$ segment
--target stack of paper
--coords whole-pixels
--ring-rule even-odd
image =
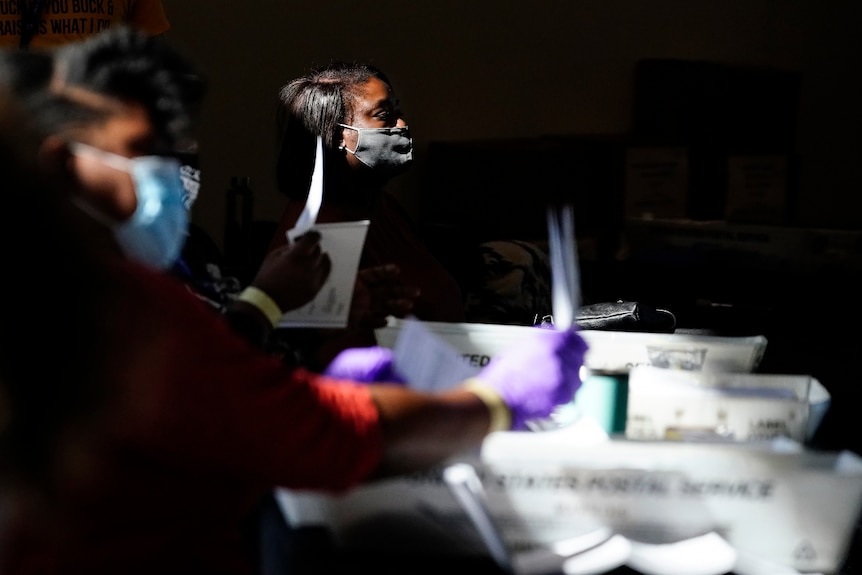
[[[289,243],[313,228],[321,234],[321,249],[329,255],[332,264],[330,275],[313,300],[300,308],[285,312],[279,324],[279,328],[303,327],[344,328],[347,324],[362,249],[370,222],[367,220],[318,224],[316,220],[322,201],[324,187],[323,176],[323,151],[322,140],[318,136],[315,163],[307,201],[294,227],[286,232]]]

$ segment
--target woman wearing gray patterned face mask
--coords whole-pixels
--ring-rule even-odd
[[[413,139],[400,109],[391,83],[384,73],[370,65],[337,62],[286,83],[279,93],[278,120],[279,149],[277,172],[279,188],[290,199],[269,248],[274,249],[286,242],[285,231],[293,227],[306,201],[315,156],[317,136],[321,138],[324,150],[323,201],[317,220],[321,223],[370,219],[371,223],[363,249],[360,268],[392,264],[398,265],[403,283],[421,290],[409,313],[425,321],[464,322],[463,298],[459,284],[424,244],[408,214],[395,197],[383,188],[389,180],[409,168],[413,158]],[[373,329],[331,332],[315,340],[311,367],[323,368],[337,352],[349,346],[374,345]]]
[[[413,141],[390,82],[380,70],[368,65],[337,62],[289,82],[280,90],[277,120],[280,143],[277,171],[279,187],[289,198],[304,200],[314,159],[314,143],[319,135],[324,143],[326,196],[353,204],[366,203],[374,200],[385,182],[410,168],[413,157]]]
[[[342,144],[339,148],[350,153],[358,160],[371,169],[381,172],[395,174],[407,168],[412,160],[413,142],[406,125],[392,128],[386,127],[358,127],[345,124],[339,124],[340,127],[356,131],[357,137],[355,147],[352,151],[346,144]],[[404,122],[399,118],[398,122]]]

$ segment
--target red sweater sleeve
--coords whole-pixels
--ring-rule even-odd
[[[132,440],[182,465],[191,465],[220,474],[259,480],[262,485],[340,490],[354,485],[369,475],[381,458],[382,442],[378,414],[367,387],[357,383],[337,381],[285,366],[279,359],[263,354],[230,332],[224,322],[173,279],[136,268],[125,278],[130,312],[158,329],[147,329],[153,351],[142,372],[131,378],[135,409],[128,428]],[[134,340],[134,329],[129,329],[130,343]]]

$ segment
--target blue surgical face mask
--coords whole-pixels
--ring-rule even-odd
[[[357,159],[370,168],[385,174],[394,175],[406,169],[412,161],[413,143],[408,127],[378,128],[360,128],[344,124],[338,124],[339,126],[357,131],[358,137],[355,149],[351,150],[344,146],[340,148],[354,155]]]
[[[132,259],[158,269],[167,269],[179,259],[188,232],[189,214],[183,203],[184,192],[179,163],[176,159],[158,156],[145,156],[129,158],[101,150],[85,144],[70,142],[70,148],[74,154],[95,157],[110,167],[127,172],[132,176],[137,200],[137,207],[133,215],[125,221],[118,222],[108,217],[88,203],[79,201],[80,205],[89,213],[112,228],[115,237],[125,254]]]

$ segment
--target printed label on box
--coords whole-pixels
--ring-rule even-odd
[[[729,157],[728,162],[728,185],[725,216],[730,220],[766,223],[779,223],[783,221],[786,202],[788,174],[788,160],[786,156],[778,155],[766,155],[762,156],[749,156]]]
[[[686,204],[689,182],[689,166],[686,148],[629,148],[626,153],[625,210],[627,217],[666,218],[684,217],[686,212]]]

